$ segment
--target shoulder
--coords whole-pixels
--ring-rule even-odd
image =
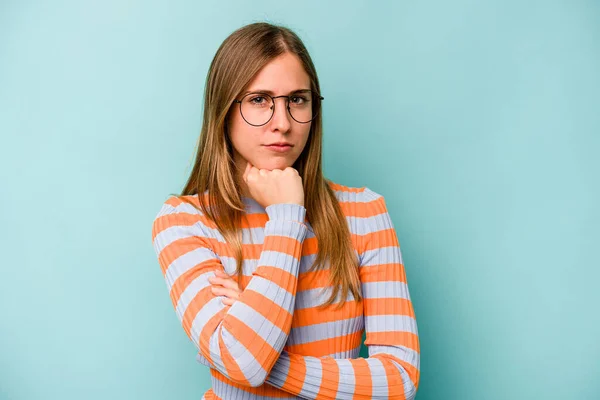
[[[348,222],[351,234],[356,235],[357,241],[357,250],[361,258],[362,265],[362,255],[368,250],[374,249],[375,244],[380,244],[385,243],[380,237],[381,234],[386,239],[387,232],[393,225],[385,203],[385,200],[383,195],[367,187],[351,187],[328,181],[329,185],[334,191],[344,214]]]
[[[210,224],[201,209],[198,195],[170,195],[161,205],[152,223],[152,233],[153,238],[160,233],[169,229],[185,227],[196,228],[202,228],[203,233]]]
[[[188,195],[184,196],[178,195],[170,195],[160,206],[160,208],[155,218],[156,219],[162,216],[171,214],[184,213],[191,214],[202,215],[198,195]]]
[[[366,186],[360,187],[355,187],[343,185],[339,183],[328,180],[327,182],[334,192],[344,211],[353,211],[358,214],[371,214],[382,206],[385,206],[385,200],[382,194],[376,192]]]

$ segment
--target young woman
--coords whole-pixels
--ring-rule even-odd
[[[169,196],[153,222],[153,244],[176,312],[187,335],[198,348],[197,360],[210,367],[212,386],[202,399],[353,399],[413,399],[418,387],[420,362],[418,332],[398,240],[383,197],[366,187],[353,188],[323,178],[321,162],[322,134],[322,97],[316,71],[306,48],[296,34],[285,27],[256,22],[238,29],[221,44],[209,68],[204,97],[204,117],[195,164],[182,194]],[[369,358],[358,358],[364,332]]]

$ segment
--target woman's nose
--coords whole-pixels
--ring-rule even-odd
[[[291,124],[290,117],[287,107],[287,98],[279,98],[275,99],[274,110],[274,114],[271,122],[272,122],[274,128],[276,127],[281,130],[285,131],[289,129]],[[277,104],[277,100],[281,100],[279,104]]]

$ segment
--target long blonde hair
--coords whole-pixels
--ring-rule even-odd
[[[232,145],[227,130],[227,121],[235,101],[252,79],[268,62],[285,53],[295,54],[300,60],[311,81],[311,89],[320,94],[320,86],[315,68],[307,50],[298,36],[288,28],[259,21],[240,28],[227,37],[216,52],[209,69],[205,87],[203,120],[195,162],[181,196],[198,194],[201,210],[208,219],[213,221],[231,248],[236,259],[238,282],[242,280],[242,241],[240,223],[245,211],[240,188],[235,179],[235,165],[233,159]],[[339,308],[345,303],[349,290],[357,302],[362,301],[358,271],[358,261],[353,248],[348,224],[329,181],[322,175],[322,112],[312,122],[308,141],[303,151],[293,166],[302,178],[305,197],[306,216],[317,239],[318,254],[309,271],[325,269],[325,261],[329,258],[331,296],[323,306],[330,306],[335,302],[340,290],[342,294]],[[208,198],[203,195],[208,190]]]

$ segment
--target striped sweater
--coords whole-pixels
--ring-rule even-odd
[[[315,259],[318,248],[316,238],[306,217],[306,208],[296,204],[275,204],[264,208],[251,198],[244,197],[247,218],[242,225],[243,279],[238,283],[243,290],[238,300],[231,307],[222,303],[222,296],[213,295],[208,279],[218,268],[237,279],[235,256],[214,223],[180,197],[172,196],[165,201],[153,223],[152,241],[175,311],[186,333],[198,350],[196,360],[210,368],[212,386],[201,399],[414,399],[419,382],[420,354],[416,320],[410,297],[399,243],[383,197],[368,188],[353,188],[330,182],[349,225],[353,247],[358,257],[363,302],[356,302],[350,292],[343,308],[317,309],[329,298],[331,287],[327,286],[329,269],[307,272]],[[368,358],[358,358],[364,332]],[[198,195],[185,198],[199,207]]]

